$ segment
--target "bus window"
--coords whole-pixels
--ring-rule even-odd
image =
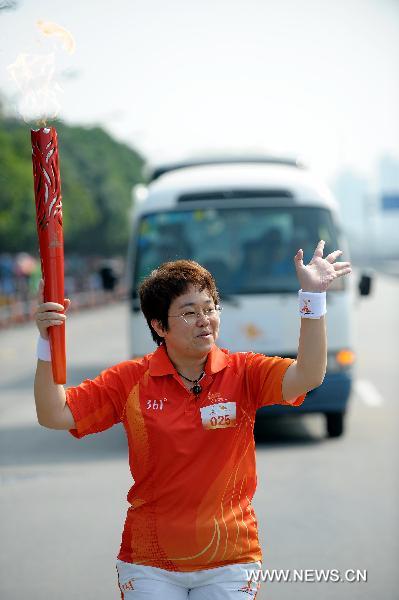
[[[335,227],[330,213],[326,208],[312,207],[258,207],[236,207],[196,210],[175,210],[158,212],[142,216],[138,231],[134,284],[135,290],[142,279],[163,262],[178,259],[194,259],[207,268],[214,276],[221,292],[227,294],[255,294],[297,292],[298,284],[293,259],[299,247],[304,250],[304,263],[309,262],[319,239],[325,239],[325,256],[338,247]]]

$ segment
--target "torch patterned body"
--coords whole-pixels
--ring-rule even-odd
[[[41,263],[42,274],[44,281],[44,302],[52,301],[64,305],[64,251],[62,217],[62,202],[58,155],[58,143],[56,130],[51,127],[31,131],[33,173],[36,210],[36,217]],[[58,384],[66,384],[65,324],[49,327],[49,333],[52,361],[52,367],[54,382]]]

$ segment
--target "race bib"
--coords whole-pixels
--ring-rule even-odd
[[[215,429],[232,427],[236,426],[236,402],[226,402],[224,403],[220,403],[214,404],[200,408],[202,424],[205,429]]]

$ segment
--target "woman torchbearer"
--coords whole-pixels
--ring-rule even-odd
[[[219,296],[213,276],[196,262],[181,260],[162,264],[144,280],[140,288],[141,307],[158,348],[140,359],[125,361],[103,371],[98,377],[66,390],[52,381],[49,356],[39,355],[35,383],[35,397],[39,423],[46,427],[69,430],[77,438],[102,431],[119,422],[123,423],[129,444],[129,461],[134,483],[127,496],[129,504],[117,564],[119,588],[124,599],[199,600],[236,599],[256,596],[258,584],[248,576],[248,570],[261,568],[262,554],[259,544],[256,519],[251,503],[256,487],[255,454],[253,428],[256,411],[259,407],[272,404],[301,405],[308,391],[322,384],[325,375],[327,358],[326,323],[326,291],[334,280],[351,272],[350,262],[336,262],[342,252],[338,250],[323,258],[324,241],[320,241],[309,264],[304,266],[302,249],[294,258],[300,289],[299,296],[300,334],[297,360],[246,352],[232,353],[217,346],[220,318]],[[46,338],[48,326],[64,323],[66,317],[56,312],[64,306],[41,300],[37,312],[37,323],[41,337]]]

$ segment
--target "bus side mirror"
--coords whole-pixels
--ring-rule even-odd
[[[361,278],[359,282],[359,292],[361,296],[366,296],[370,294],[371,293],[371,289],[372,277],[369,275],[362,274]]]

